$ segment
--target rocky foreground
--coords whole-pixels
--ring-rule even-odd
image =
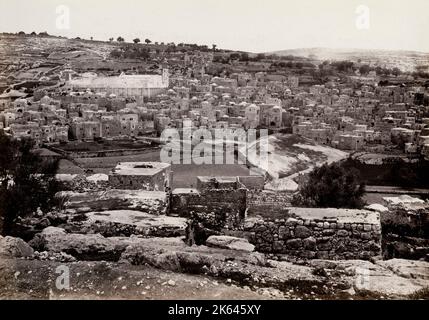
[[[238,299],[389,299],[428,298],[429,276],[429,262],[398,259],[370,261],[355,260],[339,261],[313,260],[300,264],[269,259],[261,253],[253,252],[252,246],[243,239],[218,236],[207,242],[207,246],[187,246],[182,237],[156,238],[146,238],[138,236],[124,237],[106,237],[99,234],[83,234],[71,233],[56,227],[47,227],[28,243],[18,238],[0,237],[0,297],[4,299],[14,298],[23,299],[214,299]],[[68,272],[68,286],[64,287],[64,269]]]

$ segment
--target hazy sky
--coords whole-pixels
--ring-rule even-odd
[[[46,31],[50,34],[97,39],[104,40],[121,35],[129,42],[136,37],[162,42],[216,44],[221,48],[260,52],[307,47],[362,48],[413,50],[429,52],[429,0],[248,0],[4,0],[0,0],[0,32],[37,31]],[[60,5],[67,5],[70,10],[70,29],[58,29],[55,24],[59,16],[55,9]],[[355,21],[362,13],[355,12],[360,4],[369,7],[369,29],[358,29]]]

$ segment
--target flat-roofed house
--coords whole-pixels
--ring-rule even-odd
[[[109,182],[111,186],[117,189],[141,190],[154,191],[167,191],[171,189],[172,177],[171,165],[167,163],[157,162],[120,162],[109,174]]]

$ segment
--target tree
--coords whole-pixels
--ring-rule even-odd
[[[124,42],[125,41],[123,37],[119,36],[117,39],[117,42]]]
[[[37,34],[34,30],[32,33],[31,31],[31,36],[36,36]]]
[[[398,67],[394,67],[396,68],[393,68],[392,73],[394,76],[398,76],[401,75],[402,72],[401,71]]]
[[[265,59],[265,55],[263,53],[259,53],[255,58],[256,61],[260,61],[264,59]]]
[[[413,166],[401,159],[397,160],[395,159],[392,163],[390,170],[386,174],[384,178],[391,181],[391,183],[397,186],[404,188],[410,188],[414,187],[419,186],[419,179],[424,175],[420,172]]]
[[[115,58],[121,58],[122,56],[122,51],[120,50],[112,50],[110,53],[110,57]]]
[[[299,190],[298,194],[294,196],[293,205],[313,207],[352,208],[361,208],[364,204],[362,197],[365,192],[365,185],[359,181],[359,174],[356,169],[347,167],[342,163],[333,163],[329,165],[325,164],[316,168],[309,173],[308,179]]]
[[[140,39],[139,38],[135,38],[134,40],[133,38],[133,42],[136,44],[140,43]]]
[[[23,36],[27,35],[26,34],[24,31],[20,31],[18,34],[18,35]]]
[[[47,161],[33,151],[34,142],[28,139],[16,140],[0,132],[0,233],[6,234],[15,235],[16,224],[20,217],[24,217],[34,212],[39,208],[44,212],[51,210],[57,203],[54,195],[60,188],[59,182],[55,179],[55,175],[58,165],[58,160],[53,160]]]
[[[231,53],[230,56],[230,60],[236,60],[240,59],[240,54],[238,53]]]
[[[429,65],[419,65],[415,66],[415,71],[418,72],[426,72],[426,70],[429,70]]]
[[[366,75],[368,74],[370,70],[370,66],[366,64],[362,65],[361,65],[359,69],[360,74],[362,75]]]
[[[212,44],[212,49],[214,53],[216,50],[217,45],[216,44]]]
[[[339,72],[350,72],[354,70],[354,63],[351,61],[336,61],[330,64],[335,67]]]
[[[113,42],[114,38],[112,36],[110,39],[109,37],[109,42]]]
[[[248,53],[244,52],[242,53],[241,54],[240,60],[243,61],[249,61],[249,57]]]
[[[303,63],[299,62],[298,61],[295,65],[296,68],[298,69],[302,69],[303,67]]]
[[[148,39],[145,39],[145,43],[148,44],[150,44],[152,41]]]

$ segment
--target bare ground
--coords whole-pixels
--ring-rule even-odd
[[[282,299],[287,298],[276,290],[261,289],[238,286],[232,282],[217,280],[211,277],[178,273],[156,269],[149,266],[134,266],[124,263],[98,262],[81,262],[64,263],[48,261],[0,258],[0,299],[140,299],[231,299]],[[70,289],[57,290],[56,285],[57,278],[63,273],[56,270],[58,266],[68,266],[70,271]]]

